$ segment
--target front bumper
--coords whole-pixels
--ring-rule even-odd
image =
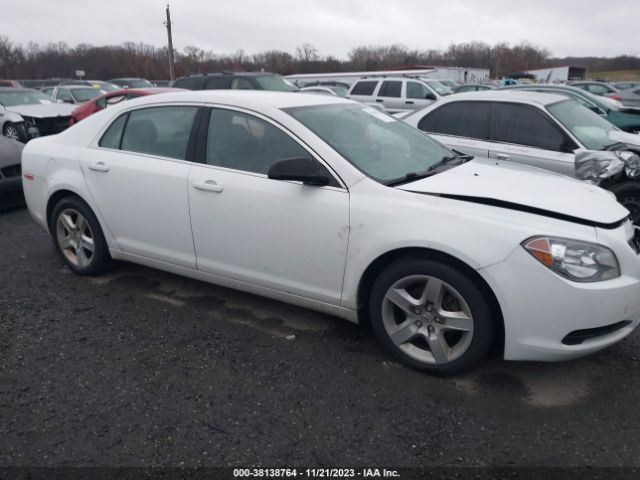
[[[501,306],[505,327],[505,342],[504,359],[511,360],[549,361],[567,360],[589,354],[618,342],[633,332],[640,322],[640,258],[625,241],[614,249],[623,268],[622,277],[604,282],[580,283],[570,281],[559,276],[538,262],[522,248],[516,248],[505,261],[478,271],[491,286]],[[566,338],[575,339],[576,335],[581,338],[579,343],[567,342]],[[579,335],[587,330],[587,335]]]

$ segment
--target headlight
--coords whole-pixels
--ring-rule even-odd
[[[553,237],[534,237],[523,242],[522,246],[535,258],[541,263],[558,274],[570,280],[578,282],[592,282],[609,280],[620,276],[620,268],[616,257],[612,250],[604,246],[587,242]]]

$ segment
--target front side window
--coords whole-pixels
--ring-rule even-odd
[[[250,81],[244,78],[234,78],[231,83],[231,89],[248,90],[252,90],[255,88],[254,87]]]
[[[417,82],[409,81],[407,84],[407,88],[406,97],[409,99],[420,99],[424,100],[424,99],[428,98],[429,93],[430,93],[426,86],[421,83]]]
[[[491,109],[491,104],[487,102],[453,102],[445,105],[427,114],[418,124],[418,128],[426,132],[485,140],[489,140],[489,132]]]
[[[610,122],[593,112],[572,101],[562,101],[549,106],[548,111],[587,148],[593,150],[601,150],[617,143],[609,138],[609,132],[617,130]]]
[[[123,134],[120,148],[124,150],[184,160],[186,158],[189,139],[194,119],[197,111],[197,107],[185,106],[171,106],[167,107],[154,107],[131,111]]]
[[[526,105],[507,103],[501,103],[496,104],[496,113],[495,132],[497,141],[533,147],[553,151],[561,152],[567,150],[566,144],[568,140],[562,130],[543,114],[534,107]],[[572,104],[579,106],[574,101],[568,100]]]
[[[279,129],[265,121],[254,116],[232,110],[212,109],[209,124],[206,154],[206,164],[255,173],[266,174],[276,160],[291,158],[310,157],[309,153],[288,135]]]
[[[402,81],[383,81],[382,85],[378,94],[379,97],[399,98],[401,97]]]
[[[399,120],[376,109],[362,105],[340,104],[290,108],[284,110],[328,144],[344,158],[368,176],[382,183],[404,178],[408,173],[422,172],[443,159],[452,155],[450,151],[418,130]]]
[[[58,89],[56,96],[57,99],[65,101],[69,100],[73,101],[73,98],[67,89]]]

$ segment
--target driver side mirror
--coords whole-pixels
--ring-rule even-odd
[[[306,185],[319,186],[324,186],[328,185],[330,180],[328,175],[324,168],[316,161],[309,158],[302,157],[298,158],[290,158],[275,161],[271,166],[268,172],[268,179],[287,181],[299,181]]]
[[[436,98],[434,94],[430,92],[425,95],[425,99],[430,100],[436,100]]]

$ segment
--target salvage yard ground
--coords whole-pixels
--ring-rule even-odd
[[[77,277],[61,264],[46,233],[34,224],[24,208],[0,214],[0,466],[121,465],[151,466],[199,465],[376,465],[401,466],[462,465],[560,465],[640,466],[639,331],[614,347],[582,360],[557,364],[511,363],[494,360],[461,377],[442,379],[420,374],[391,362],[368,330],[342,320],[257,297],[130,264],[120,264],[109,275],[93,278]]]

